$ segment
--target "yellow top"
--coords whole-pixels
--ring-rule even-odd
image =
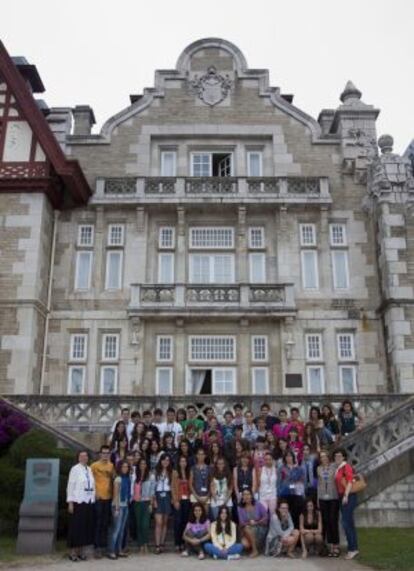
[[[112,493],[113,479],[115,475],[115,471],[112,462],[108,461],[99,460],[91,464],[91,469],[95,480],[96,494],[96,499],[107,500],[112,499]]]
[[[236,543],[236,526],[234,522],[231,522],[231,535],[223,533],[217,534],[216,527],[217,529],[217,522],[213,522],[211,526],[211,533],[212,543],[221,550],[229,548]]]

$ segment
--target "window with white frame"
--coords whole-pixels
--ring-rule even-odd
[[[122,287],[123,255],[123,252],[120,250],[107,250],[106,265],[105,289],[110,290],[114,290],[123,288]]]
[[[199,177],[207,177],[211,176],[212,172],[212,153],[192,153],[192,176]]]
[[[324,383],[324,370],[322,366],[307,366],[307,372],[308,390],[309,394],[322,394],[325,392]]]
[[[110,395],[116,394],[118,390],[118,367],[114,366],[101,366],[100,391],[101,394]]]
[[[259,151],[248,151],[247,156],[247,169],[249,177],[262,177],[262,153]]]
[[[252,390],[253,394],[269,394],[269,371],[267,367],[255,367],[251,369],[252,375]]]
[[[268,337],[261,335],[256,335],[251,337],[252,361],[257,362],[263,362],[268,360]]]
[[[213,388],[212,393],[220,395],[221,394],[234,394],[236,391],[236,374],[234,368],[214,368],[212,371]]]
[[[332,223],[334,224],[330,224],[330,243],[332,247],[339,246],[347,246],[346,225],[344,224]]]
[[[102,335],[102,361],[114,361],[118,360],[119,356],[119,334],[110,333]]]
[[[315,290],[319,288],[318,261],[318,255],[316,250],[302,250],[301,253],[302,279],[302,284],[304,289]]]
[[[348,256],[348,252],[345,250],[332,250],[331,252],[333,273],[333,281],[334,289],[339,290],[349,289],[349,279]]]
[[[172,336],[157,336],[157,361],[172,361],[173,357],[173,340]]]
[[[174,283],[174,253],[160,253],[158,256],[158,282],[162,284],[169,284]]]
[[[158,243],[159,249],[174,249],[175,245],[175,228],[172,226],[161,226],[159,229],[159,239]]]
[[[87,333],[77,333],[71,335],[70,342],[70,361],[86,361],[87,357]]]
[[[81,251],[76,252],[75,286],[75,290],[86,290],[90,289],[91,285],[91,279],[92,263],[93,255],[92,251]]]
[[[156,389],[158,395],[171,395],[173,391],[173,367],[158,367],[156,370]]]
[[[232,152],[222,150],[224,151],[210,152],[195,152],[191,154],[191,176],[198,177],[222,177],[231,176],[233,172],[233,157]]]
[[[354,360],[355,358],[354,337],[353,333],[348,333],[342,332],[337,334],[337,338],[338,358],[339,361],[347,361]]]
[[[249,227],[249,249],[263,249],[265,246],[265,240],[264,227]]]
[[[343,394],[355,394],[357,391],[356,368],[355,366],[347,365],[339,365],[339,373],[341,390]]]
[[[108,238],[107,242],[108,246],[124,246],[124,225],[120,224],[110,224],[108,228]]]
[[[82,224],[78,226],[78,246],[83,247],[92,247],[94,243],[94,226],[89,224],[87,225]]]
[[[235,361],[236,347],[236,341],[234,336],[209,336],[203,335],[201,336],[190,336],[189,341],[189,361],[196,361],[207,362],[212,361]]]
[[[322,346],[322,335],[318,333],[310,333],[305,335],[306,343],[306,359],[313,361],[320,361],[323,359]]]
[[[235,279],[234,270],[234,254],[190,254],[189,259],[189,279],[190,283],[216,283],[223,284],[234,283]]]
[[[70,366],[68,372],[68,385],[67,390],[68,394],[75,395],[84,394],[85,390],[85,367],[76,365],[77,366]]]
[[[266,283],[266,268],[265,253],[249,253],[249,265],[250,283]]]
[[[176,151],[161,151],[161,176],[174,177],[176,176]]]
[[[190,227],[190,248],[205,249],[230,249],[234,248],[234,228],[230,227]]]
[[[316,246],[316,229],[314,224],[300,224],[300,242],[301,246]]]

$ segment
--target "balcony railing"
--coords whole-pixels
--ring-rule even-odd
[[[295,311],[293,284],[239,284],[229,285],[193,284],[131,284],[131,294],[129,310],[134,313],[150,314],[154,312],[181,313],[189,311],[193,314],[218,311],[232,314],[241,312],[273,314],[290,314]]]
[[[263,202],[298,203],[308,202],[315,203],[331,203],[328,178],[324,177],[121,177],[117,178],[101,178],[97,180],[93,202],[111,202],[115,201],[151,203],[155,202],[186,202],[203,201],[206,197],[219,199],[230,202],[256,202],[260,198]]]

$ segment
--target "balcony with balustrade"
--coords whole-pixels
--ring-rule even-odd
[[[186,317],[205,315],[235,318],[245,315],[255,316],[282,317],[295,315],[296,310],[293,284],[283,283],[279,284],[234,284],[230,285],[206,284],[131,284],[131,295],[128,309],[131,316],[135,315],[160,318],[165,316]]]
[[[327,177],[163,177],[142,177],[98,178],[96,185],[96,189],[92,202],[97,204],[114,203],[139,203],[146,204],[175,203],[179,204],[215,202],[226,203],[255,203],[259,202],[277,204],[307,204],[324,205],[331,204],[332,200],[329,189],[329,182]]]

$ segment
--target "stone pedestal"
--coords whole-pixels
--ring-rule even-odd
[[[18,533],[16,548],[17,554],[27,555],[44,554],[53,552],[55,548],[57,521],[58,507],[57,502],[46,502],[26,503],[23,501],[20,507]]]

